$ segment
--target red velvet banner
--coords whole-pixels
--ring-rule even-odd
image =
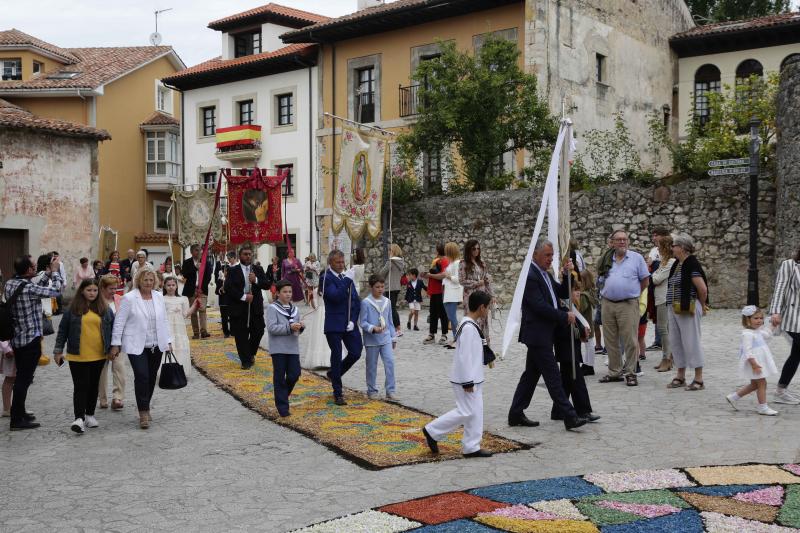
[[[281,184],[288,177],[289,169],[283,169],[278,176],[267,175],[265,170],[255,168],[238,175],[229,169],[222,169],[228,184],[228,222],[230,230],[230,242],[234,244],[249,242],[255,244],[280,242],[282,238],[281,193]]]

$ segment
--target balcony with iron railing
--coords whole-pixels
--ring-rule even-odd
[[[400,117],[404,118],[408,117],[412,117],[418,114],[420,101],[419,99],[420,85],[403,86],[399,86],[399,103]]]

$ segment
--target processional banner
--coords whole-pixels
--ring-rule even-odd
[[[281,183],[288,177],[289,169],[284,169],[276,176],[267,175],[266,170],[255,168],[245,170],[243,174],[235,174],[229,169],[223,170],[228,186],[228,214],[230,233],[230,242],[236,244],[247,242],[258,244],[268,242],[274,243],[282,241]]]
[[[381,210],[387,142],[382,138],[363,134],[351,127],[345,126],[343,130],[339,168],[333,212],[333,229],[336,234],[344,227],[351,239],[358,240],[366,233],[373,238],[377,238],[381,230]]]
[[[117,250],[118,232],[107,226],[103,226],[100,230],[99,257],[105,260],[110,257],[111,252]]]
[[[210,224],[211,232],[214,242],[221,242],[226,239],[221,217],[214,215],[215,193],[203,187],[195,191],[175,191],[174,199],[178,209],[179,228],[178,241],[182,247],[186,247],[203,242]]]

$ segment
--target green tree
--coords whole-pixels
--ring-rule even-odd
[[[788,12],[791,8],[791,0],[687,0],[687,4],[696,21],[701,24],[750,18]]]
[[[536,77],[522,71],[519,65],[520,54],[515,43],[490,37],[483,44],[474,56],[458,50],[453,42],[440,43],[441,55],[438,59],[422,62],[412,77],[419,85],[418,119],[408,132],[400,136],[398,140],[406,161],[412,161],[421,153],[443,153],[448,148],[455,149],[462,164],[457,169],[472,190],[486,190],[493,186],[500,188],[505,181],[489,179],[491,165],[506,152],[524,149],[535,151],[543,146],[554,142],[558,131],[558,122],[549,112],[546,102],[538,98]]]
[[[680,142],[672,142],[662,123],[657,120],[649,121],[652,146],[660,145],[666,148],[672,156],[673,172],[680,175],[695,176],[704,175],[708,170],[708,162],[712,160],[745,157],[749,155],[749,125],[751,118],[756,117],[760,122],[759,132],[761,143],[760,156],[762,169],[771,169],[774,163],[776,126],[776,100],[779,83],[778,73],[773,73],[764,78],[753,75],[748,79],[740,81],[735,87],[725,86],[723,91],[707,93],[709,112],[707,121],[701,123],[691,114],[687,122],[688,137]]]

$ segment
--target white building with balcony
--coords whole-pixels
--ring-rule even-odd
[[[290,169],[289,178],[282,186],[284,218],[290,240],[300,259],[311,253],[319,254],[314,218],[316,195],[314,124],[318,113],[319,89],[316,45],[300,44],[285,46],[278,37],[281,33],[323,21],[326,17],[274,4],[264,6],[212,22],[208,27],[221,32],[221,56],[181,71],[162,80],[165,85],[182,93],[183,180],[186,187],[214,187],[221,168],[245,168]],[[271,243],[258,248],[258,258],[264,266],[276,255],[286,257],[286,243]],[[223,178],[223,196],[227,192]]]

